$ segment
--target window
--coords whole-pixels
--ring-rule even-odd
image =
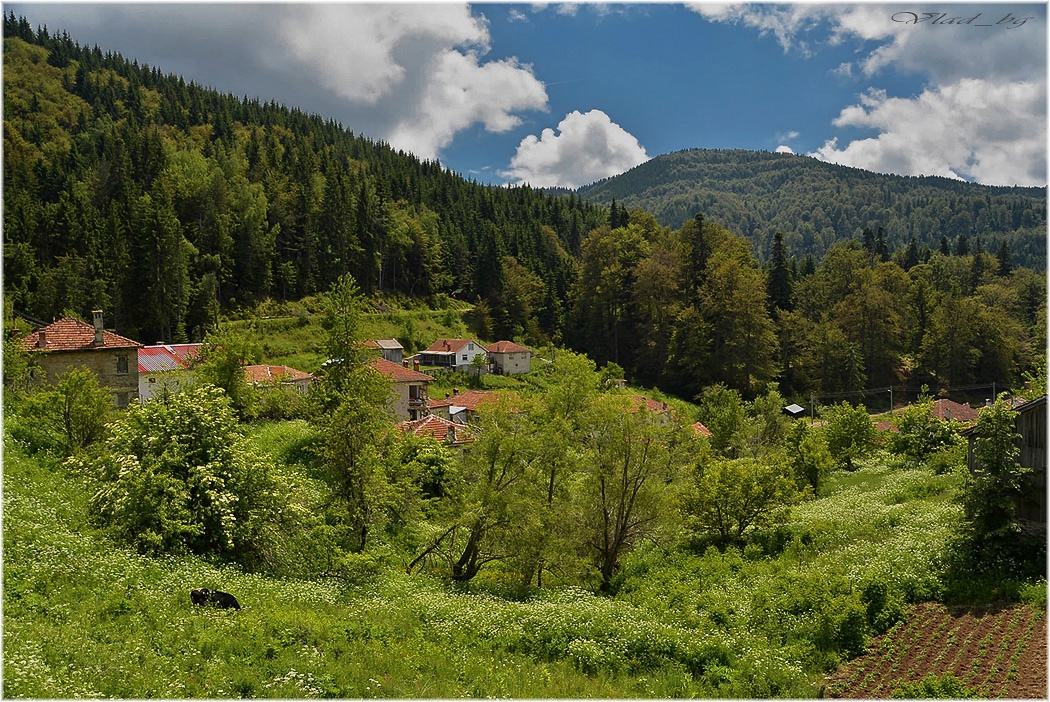
[[[128,374],[128,355],[121,355],[116,357],[116,374]]]

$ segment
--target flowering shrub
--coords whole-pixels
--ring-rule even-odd
[[[105,453],[97,459],[72,459],[71,466],[92,475],[98,487],[89,504],[96,517],[117,535],[141,551],[150,553],[171,552],[211,553],[229,557],[244,556],[256,546],[257,524],[271,488],[267,467],[240,442],[236,418],[223,391],[211,386],[203,386],[188,391],[169,395],[167,399],[129,408],[125,418],[114,425]]]

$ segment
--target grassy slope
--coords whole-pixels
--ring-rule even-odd
[[[760,549],[705,553],[641,551],[624,565],[622,594],[610,601],[577,590],[545,591],[523,601],[503,599],[483,588],[465,593],[421,576],[407,577],[392,568],[369,585],[343,588],[334,582],[306,582],[249,575],[195,558],[148,559],[110,544],[86,522],[87,487],[44,458],[25,456],[9,442],[4,458],[4,690],[5,696],[66,697],[369,696],[682,697],[812,696],[821,677],[841,661],[833,639],[842,633],[842,613],[861,606],[857,591],[872,578],[887,582],[893,595],[918,601],[938,595],[936,552],[958,510],[946,500],[953,478],[874,465],[833,481],[831,496],[798,507],[796,523]],[[202,611],[191,607],[187,591],[198,585],[231,591],[246,605],[240,612]]]

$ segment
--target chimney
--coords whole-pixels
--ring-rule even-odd
[[[413,369],[418,372],[419,372],[420,368],[420,364],[419,360],[415,360],[413,363]]]
[[[453,388],[453,396],[457,396],[459,391],[458,388]]]
[[[403,360],[402,361],[402,365],[404,368],[408,368],[409,367],[409,363],[407,359]]]
[[[104,345],[103,330],[103,312],[100,310],[93,311],[94,335],[94,345]]]
[[[38,333],[38,337],[37,348],[46,348],[47,344],[46,331],[42,329]]]

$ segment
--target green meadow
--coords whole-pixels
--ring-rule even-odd
[[[833,473],[823,496],[795,507],[790,521],[738,549],[640,548],[624,561],[615,596],[599,596],[580,588],[515,589],[494,574],[461,586],[423,574],[406,575],[393,551],[366,578],[297,580],[253,574],[195,557],[147,557],[116,545],[88,522],[88,485],[47,454],[31,455],[7,437],[4,456],[4,696],[40,698],[141,697],[811,697],[838,664],[862,652],[869,637],[901,621],[912,604],[951,595],[944,557],[960,509],[951,496],[961,476],[899,467],[887,454],[877,454],[852,473]],[[250,434],[259,450],[278,453],[304,429],[299,421],[257,425]],[[188,591],[196,586],[233,592],[244,607],[238,611],[192,607]]]

